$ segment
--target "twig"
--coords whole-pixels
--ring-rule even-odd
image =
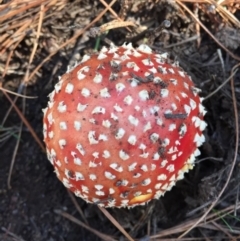
[[[21,121],[19,131],[16,144],[13,152],[13,156],[12,157],[10,166],[8,176],[7,183],[8,189],[11,189],[11,178],[14,165],[16,157],[20,142],[21,138],[23,124]]]
[[[12,232],[11,232],[7,229],[5,227],[1,227],[2,231],[3,231],[8,235],[15,239],[17,241],[25,241],[23,239]]]
[[[114,225],[114,226],[118,228],[121,233],[122,231],[122,235],[123,233],[125,237],[130,241],[134,241],[134,240],[123,228],[117,221],[106,209],[99,206],[98,207],[102,212]]]
[[[215,94],[225,85],[229,82],[236,73],[238,70],[239,69],[235,69],[227,79],[220,85],[212,92],[205,97],[204,97],[203,101],[205,101],[211,97]]]
[[[204,221],[204,220],[212,209],[217,203],[220,198],[226,189],[228,185],[232,175],[236,162],[238,154],[239,136],[238,114],[237,104],[234,86],[234,82],[233,77],[232,77],[231,78],[231,87],[233,103],[234,112],[235,122],[235,134],[236,132],[235,141],[235,151],[231,166],[227,179],[222,189],[218,195],[216,199],[210,206],[206,211],[191,227],[181,235],[177,238],[179,239],[183,237],[193,229],[199,224]],[[231,76],[233,75],[234,71],[236,71],[240,65],[240,63],[239,63],[232,68],[231,72]]]
[[[84,222],[88,225],[89,225],[89,224],[83,213],[82,209],[81,208],[78,204],[75,197],[72,193],[72,191],[71,193],[68,189],[67,191],[68,193],[71,199],[71,200],[73,203],[75,207],[81,216]]]
[[[90,227],[84,223],[77,219],[71,215],[63,211],[59,210],[54,210],[55,213],[62,216],[84,228],[88,230],[96,235],[105,241],[117,241],[117,240],[109,236],[94,229]]]
[[[27,99],[35,99],[39,97],[35,96],[28,96],[17,93],[4,88],[0,86],[0,90],[4,90],[6,92],[14,95],[20,97]],[[0,84],[1,86],[1,82]]]
[[[80,36],[88,29],[96,23],[108,10],[106,9],[104,9],[93,21],[80,31],[71,38],[69,39],[64,43],[60,46],[58,47],[60,48],[55,51],[54,51],[50,54],[44,59],[42,61],[34,70],[31,74],[30,73],[29,79],[32,79],[33,77],[36,73],[42,66],[43,64],[49,60],[50,60],[51,57],[55,55],[58,51],[66,46],[70,43],[75,40]],[[112,0],[112,1],[109,5],[110,7],[118,0]]]
[[[192,225],[193,224],[197,222],[198,218],[197,218],[190,220],[168,229],[163,230],[161,231],[157,234],[150,236],[151,241],[152,240],[154,240],[157,238],[165,237],[166,236],[173,235],[178,233],[182,233],[184,229],[185,230],[189,229]],[[220,216],[218,215],[221,215],[221,219],[222,218],[229,214],[234,212],[234,206],[236,205],[233,205],[229,206],[223,210],[218,211],[218,213],[215,212],[210,214],[206,217],[206,219],[205,223],[197,225],[199,226],[197,227],[204,227],[212,221],[215,221],[220,219]],[[235,208],[238,210],[240,209],[240,204],[237,204],[239,205]],[[178,238],[178,240],[183,240],[180,238]],[[184,239],[186,239],[185,237]]]
[[[43,144],[40,140],[38,136],[36,134],[31,126],[24,116],[23,116],[21,112],[18,108],[14,103],[13,101],[6,92],[3,91],[4,94],[9,101],[13,106],[13,107],[25,125],[26,125],[33,137],[39,145],[44,152],[45,152],[45,148]]]
[[[28,64],[24,79],[23,83],[24,82],[26,85],[29,80],[28,76],[29,74],[30,66],[32,62],[36,52],[38,46],[38,42],[40,35],[43,21],[44,13],[44,4],[41,4],[40,9],[39,19],[37,31],[36,38],[34,40],[33,49],[32,49]]]
[[[207,32],[214,41],[222,48],[233,58],[239,61],[240,61],[240,57],[239,57],[234,54],[229,50],[217,39],[215,37],[205,26],[199,19],[195,17],[194,13],[192,13],[192,11],[184,4],[179,0],[175,0],[178,4],[188,12],[199,25],[203,28],[205,32]]]

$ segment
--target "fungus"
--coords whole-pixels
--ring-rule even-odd
[[[108,48],[104,47],[99,53],[91,55],[85,55],[80,63],[70,69],[62,76],[49,97],[48,107],[44,111],[44,125],[43,130],[48,158],[53,166],[58,177],[67,188],[86,201],[97,204],[103,207],[131,207],[144,204],[153,199],[157,199],[172,188],[178,180],[182,179],[185,173],[194,167],[195,156],[200,155],[199,147],[205,140],[203,132],[207,124],[204,122],[203,118],[206,112],[202,104],[202,99],[198,96],[199,90],[194,85],[190,77],[180,68],[176,62],[170,61],[166,53],[154,53],[147,45],[141,45],[136,49],[129,44],[118,47],[112,45]]]

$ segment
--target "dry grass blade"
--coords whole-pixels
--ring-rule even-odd
[[[209,220],[209,222],[210,222],[219,220],[224,218],[233,213],[235,208],[238,210],[240,209],[240,204],[236,205],[238,206],[231,205],[231,206],[226,208],[222,210],[218,210],[218,212],[214,212],[208,215],[207,218],[207,224]]]
[[[190,228],[181,235],[178,237],[181,238],[183,237],[199,224],[204,221],[204,220],[207,216],[209,213],[217,203],[222,195],[226,189],[228,185],[233,172],[234,168],[235,167],[238,155],[239,135],[239,125],[237,103],[237,101],[235,93],[234,82],[233,78],[231,78],[231,87],[233,103],[234,112],[235,122],[235,150],[234,155],[229,173],[226,181],[223,187],[218,195],[216,199],[210,206],[202,216],[202,217],[197,220]],[[239,68],[240,64],[240,63],[233,67],[231,71],[231,75],[233,76],[234,71]]]
[[[228,231],[228,230],[223,227],[215,222],[213,220],[212,224],[224,233],[225,233],[228,238],[233,241],[237,241]]]
[[[122,21],[122,20],[118,15],[111,7],[111,6],[104,1],[105,0],[100,0],[100,1],[106,8],[109,12],[112,12],[110,13],[120,21]]]
[[[158,238],[165,237],[171,235],[175,235],[183,232],[187,230],[198,221],[198,218],[197,218],[186,221],[178,225],[171,228],[167,229],[161,231],[155,235],[150,236],[151,240],[154,240]],[[214,221],[216,221],[234,212],[234,210],[235,206],[233,205],[231,206],[226,208],[222,210],[218,211],[218,213],[212,213],[207,216],[203,223],[198,225],[198,227],[205,227],[210,223]],[[238,210],[240,209],[240,204],[235,208]],[[181,241],[183,237],[181,237],[177,239]]]
[[[123,22],[122,16],[119,17],[117,13],[112,9],[110,5],[107,4],[104,0],[100,0],[102,4],[107,8],[105,9],[108,9],[114,17],[116,17],[120,25],[122,25],[121,27],[135,26],[134,25],[134,24],[130,22],[131,23],[126,24],[126,23],[124,24],[120,22]],[[127,28],[130,33],[132,31],[128,28]]]
[[[9,171],[8,177],[7,181],[8,189],[11,189],[11,178],[14,165],[16,156],[17,154],[20,143],[22,131],[22,122],[21,122],[19,130],[19,134],[18,135],[16,144],[14,150],[10,166]]]
[[[24,79],[29,79],[28,78],[29,70],[30,69],[30,65],[32,62],[37,49],[39,36],[40,36],[41,28],[43,20],[44,7],[43,3],[40,7],[40,13],[39,22],[38,26],[36,39],[35,39],[33,48],[30,56],[29,61],[27,68],[26,74]],[[21,123],[20,130],[16,145],[14,150],[9,171],[8,179],[7,181],[8,189],[12,188],[11,187],[11,178],[15,160],[20,142],[21,138],[22,126],[22,121]],[[24,118],[25,108],[25,98],[21,101],[23,101],[23,106],[24,106],[22,115]],[[10,110],[15,102],[16,102],[17,98],[13,101],[11,107],[10,105]],[[37,137],[37,136],[33,129],[32,131],[34,132],[34,136]],[[40,140],[36,141],[40,144]],[[25,81],[23,79],[23,81],[24,83]],[[40,146],[41,148],[41,145]]]
[[[30,65],[32,62],[38,46],[38,41],[40,34],[43,20],[44,10],[44,5],[43,3],[40,7],[39,20],[37,32],[36,37],[34,41],[34,45],[30,56],[29,61],[23,82],[27,83],[26,82],[27,79],[28,81],[28,77],[30,66]],[[43,150],[44,150],[43,144],[42,143],[37,136],[33,129],[31,128],[30,132],[32,133],[34,138]],[[12,187],[11,186],[10,184],[12,169],[13,171],[14,159],[16,158],[13,158],[11,162],[10,170],[8,178],[8,188]],[[17,100],[18,96],[22,96],[24,95],[16,94],[16,98],[12,102],[10,107],[8,113],[10,113],[13,106],[15,108],[14,106]],[[5,95],[6,95],[7,92],[12,93],[12,92],[6,90],[6,91],[2,88],[0,88],[0,89],[4,91]],[[9,61],[10,63],[10,58],[8,58],[7,64],[5,69],[7,69],[8,65]],[[15,147],[14,155],[16,155],[17,151],[17,150]],[[25,118],[24,115],[21,113],[22,118],[26,119]],[[16,147],[18,147],[19,143],[18,141]],[[14,45],[14,50],[17,46],[17,43],[15,47]],[[5,75],[5,71],[4,70],[3,76]],[[28,22],[32,22],[30,19]],[[6,120],[7,116],[6,116],[4,121]],[[25,98],[23,100],[25,103]],[[32,6],[31,3],[30,6]],[[16,42],[19,43],[19,41]],[[10,6],[13,7],[15,6]],[[26,27],[25,25],[24,28]]]
[[[7,238],[7,236],[11,237],[12,239],[10,240],[17,241],[24,241],[24,239],[21,239],[23,238],[17,236],[17,235],[12,232],[11,232],[7,229],[5,227],[1,227],[2,231],[6,232],[4,234],[0,236],[0,238],[4,238],[3,241]]]
[[[99,206],[98,207],[102,212],[114,225],[129,241],[134,241],[134,240],[123,228],[117,221],[106,209]]]
[[[205,97],[204,96],[204,101],[210,98],[214,95],[220,90],[234,77],[238,70],[239,69],[235,69],[227,79],[212,92]]]
[[[42,151],[44,151],[45,153],[45,148],[42,142],[36,134],[35,132],[29,123],[23,115],[19,109],[12,100],[7,93],[3,91],[4,94],[11,104],[23,122],[27,127],[35,140],[39,145],[41,147]]]
[[[75,223],[88,230],[96,235],[105,241],[117,241],[116,239],[112,238],[112,237],[102,233],[90,227],[77,219],[71,215],[67,213],[60,210],[54,210],[55,213],[62,216]]]
[[[0,15],[0,22],[4,22],[4,21],[9,19],[19,14],[19,13],[23,13],[30,9],[32,9],[40,5],[45,2],[51,2],[49,1],[43,0],[37,1],[33,1],[29,2],[28,0],[18,0],[16,1],[10,1],[7,3],[0,6],[0,12],[5,13]]]
[[[11,61],[11,59],[15,50],[21,41],[24,39],[25,35],[22,35],[21,39],[20,37],[19,39],[12,47],[12,48],[7,58],[5,66],[2,73],[2,79],[4,78],[8,70],[10,61]]]
[[[79,213],[86,224],[89,225],[89,224],[86,218],[85,217],[83,212],[81,208],[78,204],[74,195],[68,190],[67,190],[69,195],[71,199],[71,200]]]
[[[232,3],[228,2],[218,1],[212,0],[208,0],[207,2],[211,4],[216,7],[216,11],[221,15],[223,19],[225,19],[226,22],[230,21],[231,23],[235,25],[235,27],[239,28],[240,27],[240,23],[238,19],[229,11],[228,11],[227,7]],[[237,1],[234,2],[237,3]]]
[[[237,27],[239,28],[240,27],[240,23],[238,19],[227,9],[228,5],[236,3],[235,4],[239,3],[239,1],[237,0],[229,1],[225,1],[207,0],[179,0],[182,2],[195,3],[208,4],[214,8],[227,23],[229,21]]]
[[[39,19],[41,16],[39,9],[43,4],[45,7],[44,12],[53,7],[57,8],[67,2],[64,0],[51,0],[31,1],[25,0],[19,1],[21,0],[16,0],[14,1],[9,1],[8,3],[0,5],[0,31],[1,33],[0,38],[1,46],[0,53],[3,54],[8,49],[12,47],[19,39],[23,39],[37,24]]]
[[[13,127],[7,127],[9,128],[2,126],[4,125],[0,125],[0,143],[2,144],[8,140],[9,140],[10,137],[14,137],[16,139],[18,138],[17,133],[19,132],[19,128]]]
[[[207,28],[199,19],[195,17],[194,13],[184,4],[179,0],[176,0],[177,5],[178,4],[189,13],[198,24],[203,28],[205,32],[207,32],[210,37],[223,49],[233,58],[239,61],[240,61],[240,57],[237,56],[225,47],[220,41],[215,38],[215,37]]]
[[[183,238],[178,241],[216,241],[216,237],[203,237],[205,238],[201,237],[195,237],[191,238]],[[176,239],[174,238],[165,238],[161,239],[154,239],[154,241],[176,241]]]
[[[229,240],[233,241],[231,240],[235,240],[237,241],[238,239],[238,237],[236,236],[235,237],[232,235],[237,235],[238,234],[239,236],[239,229],[238,231],[236,227],[233,231],[232,229],[232,232],[229,228],[229,227],[217,224],[218,223],[209,223],[207,224],[202,224],[198,226],[200,228],[211,231],[220,231],[225,234],[225,239]],[[232,238],[229,239],[230,235]],[[232,234],[231,236],[230,231]]]
[[[24,79],[24,83],[27,84],[28,78],[30,67],[31,64],[33,60],[38,46],[38,41],[40,36],[43,20],[45,8],[43,3],[40,7],[40,10],[39,19],[37,31],[36,38],[34,39],[33,48],[31,52],[31,53],[28,64],[26,72]]]
[[[4,91],[13,95],[27,99],[35,99],[39,97],[35,96],[28,96],[17,93],[4,88],[0,86],[0,90]],[[0,84],[1,86],[1,82]]]
[[[107,11],[107,9],[104,9],[97,17],[93,19],[91,23],[89,24],[84,28],[76,34],[75,35],[60,46],[58,47],[60,48],[55,51],[54,51],[50,54],[44,59],[42,61],[33,71],[30,75],[29,78],[29,79],[33,78],[33,77],[42,66],[43,64],[49,60],[50,60],[51,57],[55,55],[58,51],[66,46],[75,40],[80,36],[88,29],[96,23]],[[109,5],[110,7],[118,0],[112,0],[112,1]]]
[[[10,49],[12,45],[17,42],[17,43],[25,37],[27,33],[25,31],[28,27],[29,29],[32,22],[30,19],[25,19],[27,20],[23,20],[22,25],[11,35],[13,36],[6,36],[6,38],[7,39],[4,39],[0,38],[1,45],[0,54],[1,54],[5,53],[7,49]],[[3,36],[1,37],[5,37],[5,36]]]

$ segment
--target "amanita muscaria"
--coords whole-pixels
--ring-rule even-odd
[[[104,47],[100,52],[92,55],[85,55],[80,63],[70,69],[62,76],[49,97],[48,107],[44,111],[44,137],[48,158],[54,167],[57,176],[67,188],[86,201],[105,207],[133,207],[147,202],[154,198],[157,199],[174,186],[176,182],[184,177],[184,173],[193,168],[195,159],[200,153],[198,148],[206,140],[202,133],[206,126],[203,118],[206,112],[198,95],[199,91],[194,85],[190,77],[174,62],[169,59],[166,53],[154,53],[147,45],[141,45],[136,49],[129,44],[118,47],[112,45],[108,48]]]

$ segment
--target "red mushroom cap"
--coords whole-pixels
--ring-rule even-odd
[[[180,68],[176,62],[172,62],[165,53],[154,53],[146,44],[134,49],[131,44],[118,47],[113,45],[108,48],[104,47],[98,54],[85,55],[80,63],[67,71],[55,86],[55,90],[50,95],[50,100],[47,107],[44,111],[44,139],[46,146],[48,158],[54,167],[57,176],[67,188],[86,201],[105,207],[131,207],[145,203],[154,198],[157,199],[174,186],[177,180],[182,179],[185,172],[193,168],[195,157],[200,154],[198,147],[206,140],[202,133],[206,126],[203,118],[206,112],[198,95],[199,89],[195,88],[191,78]]]

